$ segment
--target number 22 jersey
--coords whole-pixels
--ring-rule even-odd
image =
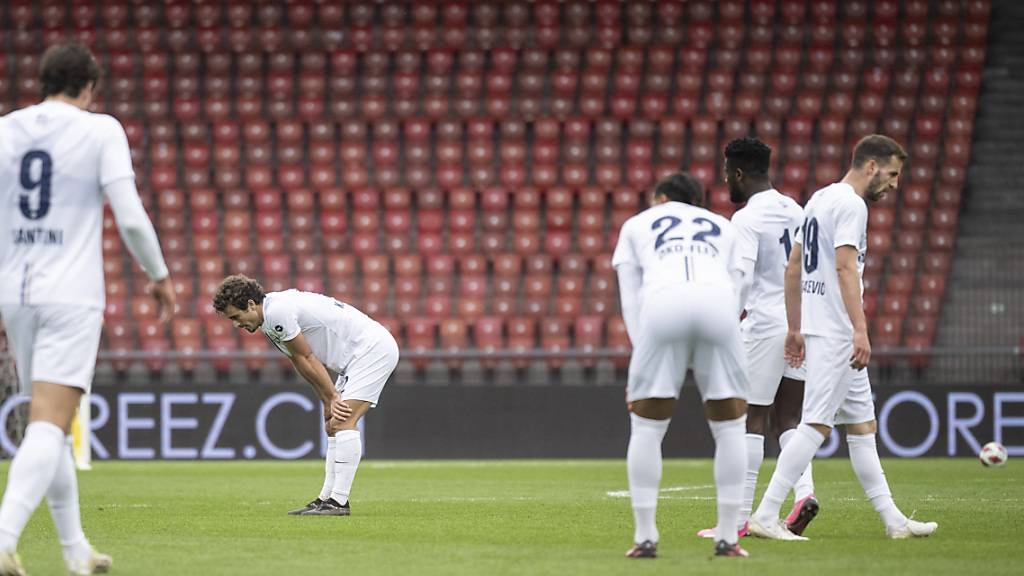
[[[669,286],[706,285],[719,287],[727,291],[727,299],[735,298],[731,269],[736,235],[732,224],[725,218],[702,208],[675,201],[669,201],[652,207],[632,217],[623,224],[613,257],[613,266],[630,265],[642,269],[642,290],[645,295]]]
[[[16,111],[0,118],[0,282],[0,304],[71,304],[103,308],[105,298],[102,261],[103,187],[120,179],[134,177],[129,147],[123,126],[111,116],[92,113],[63,102],[50,100]]]

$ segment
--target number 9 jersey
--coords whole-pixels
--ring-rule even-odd
[[[122,125],[111,116],[87,112],[67,103],[51,100],[19,110],[0,118],[0,289],[0,304],[73,304],[102,309],[105,300],[102,263],[103,187],[117,180],[134,177],[128,141]]]
[[[735,290],[731,271],[736,235],[733,225],[725,218],[702,208],[675,201],[670,201],[652,207],[632,217],[623,224],[613,256],[613,267],[627,264],[642,269],[643,295],[671,286],[703,285],[721,288],[733,299]]]

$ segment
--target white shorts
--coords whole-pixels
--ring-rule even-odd
[[[339,375],[335,383],[336,389],[344,400],[360,400],[369,402],[374,408],[388,379],[397,365],[399,358],[399,349],[394,337],[388,333],[386,337],[379,339],[363,353],[353,359],[346,367],[344,373]]]
[[[103,309],[61,304],[42,305],[4,305],[0,310],[13,354],[22,394],[31,394],[31,383],[35,380],[80,388],[87,393],[91,388],[102,329]]]
[[[853,349],[852,340],[837,339],[815,336],[805,336],[806,352],[807,378],[805,385],[802,422],[810,424],[823,424],[829,426],[870,422],[875,419],[875,409],[867,369],[858,371],[849,366]]]
[[[785,361],[784,354],[785,334],[755,339],[745,338],[743,342],[748,363],[747,368],[750,383],[749,404],[761,406],[769,406],[773,404],[782,377],[802,381],[806,380],[806,363],[799,368],[793,368]]]
[[[692,368],[703,401],[733,398],[746,399],[748,392],[746,364],[733,301],[723,297],[720,289],[700,286],[664,290],[645,297],[641,307],[639,333],[630,361],[627,388],[627,401],[651,398],[678,398],[688,369]]]

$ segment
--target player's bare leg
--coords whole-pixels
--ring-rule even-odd
[[[744,449],[746,430],[747,402],[739,397],[705,401],[705,411],[715,443],[714,474],[716,487],[718,520],[715,530],[715,556],[744,557],[748,555],[738,544],[738,526],[744,491],[744,479],[747,466],[746,453]]]
[[[349,501],[349,495],[362,456],[362,438],[357,426],[359,422],[371,407],[371,402],[349,399],[344,401],[351,410],[351,415],[343,422],[339,422],[336,418],[332,420],[335,441],[334,464],[334,480],[329,497],[315,509],[302,513],[302,515],[321,516],[348,516],[351,512]]]
[[[804,385],[803,381],[783,377],[775,397],[774,409],[776,434],[779,439],[780,447],[784,448],[795,432],[801,417]],[[811,521],[815,518],[821,507],[814,494],[813,477],[812,470],[813,464],[809,463],[794,486],[794,506],[784,522],[788,529],[795,534],[802,535]]]
[[[83,392],[78,388],[53,383],[37,381],[32,383],[32,397],[28,424],[23,441],[11,464],[7,486],[0,511],[0,554],[7,556],[14,555],[18,540],[27,522],[45,495],[48,500],[68,569],[74,574],[90,574],[106,571],[112,563],[110,557],[94,552],[85,537],[81,525],[76,474],[68,437],[70,424]],[[4,568],[11,574],[17,574],[16,569]],[[6,558],[0,565],[9,564]]]
[[[867,496],[886,527],[886,533],[889,538],[898,539],[930,536],[937,528],[937,522],[921,522],[907,518],[895,504],[878,456],[875,435],[878,427],[875,420],[869,422],[846,425],[847,437],[851,464]]]
[[[655,558],[659,535],[656,525],[656,510],[662,472],[662,442],[675,409],[676,402],[675,398],[650,398],[632,401],[629,405],[631,425],[630,441],[627,451],[627,465],[631,502],[635,519],[634,545],[625,555],[631,558]]]

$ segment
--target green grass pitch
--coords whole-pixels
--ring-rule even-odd
[[[306,502],[320,488],[322,462],[100,462],[80,476],[84,525],[95,547],[115,557],[113,575],[214,574],[486,575],[521,574],[864,574],[1021,574],[1024,546],[1019,525],[1024,518],[1024,467],[1013,459],[1003,469],[985,469],[975,460],[884,460],[887,474],[901,509],[941,524],[936,536],[921,540],[890,542],[845,459],[815,462],[815,477],[823,511],[808,530],[809,542],[772,542],[747,538],[742,542],[752,556],[747,559],[710,559],[711,542],[695,538],[695,532],[714,523],[714,492],[710,460],[666,460],[659,507],[660,555],[657,560],[629,560],[622,556],[631,543],[632,527],[624,460],[586,461],[367,461],[360,467],[353,496],[353,517],[289,517],[283,513]],[[62,574],[59,548],[45,503],[35,514],[20,542],[19,551],[30,574]],[[774,462],[767,462],[761,476],[763,490]],[[7,464],[0,466],[0,480],[5,484]]]

